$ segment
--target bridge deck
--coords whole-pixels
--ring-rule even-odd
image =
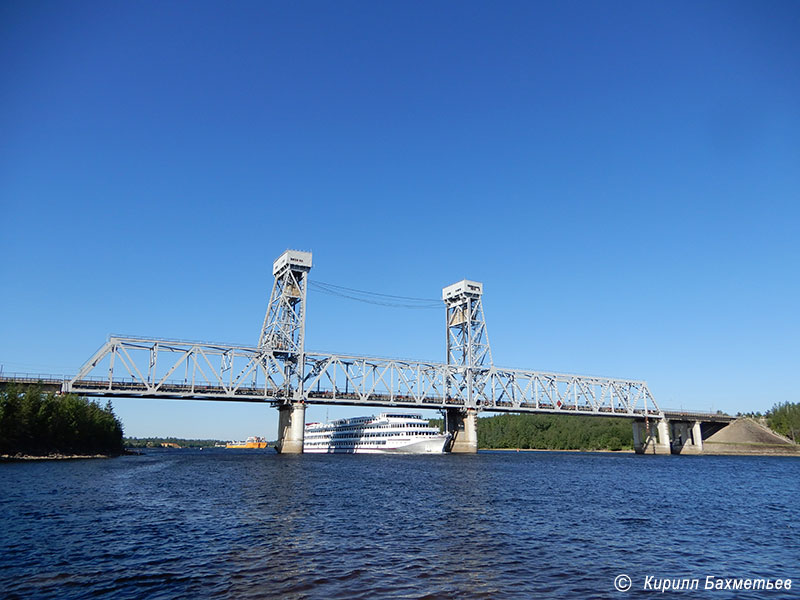
[[[280,390],[261,387],[241,386],[232,390],[223,386],[191,384],[179,382],[165,382],[160,384],[157,390],[139,381],[127,380],[114,380],[110,386],[108,379],[84,379],[71,382],[70,392],[90,397],[121,398],[174,399],[264,403],[276,405],[287,401],[286,395]],[[347,393],[336,390],[312,390],[306,392],[306,400],[308,404],[393,407],[414,407],[422,409],[437,409],[464,406],[464,399],[430,395],[418,398],[406,395],[372,393],[367,396],[353,392]],[[478,407],[481,411],[556,414],[577,414],[641,419],[646,418],[660,418],[662,413],[654,409],[635,408],[632,412],[604,405],[594,410],[591,406],[582,404],[558,406],[547,402],[532,403],[524,402],[497,401],[493,405],[486,404]],[[9,384],[24,385],[37,385],[46,390],[66,390],[70,383],[69,378],[53,375],[21,373],[0,374],[0,386]],[[677,420],[730,423],[737,417],[725,414],[669,409],[663,411],[663,416],[669,420]]]
[[[157,389],[137,381],[114,381],[110,387],[108,380],[86,380],[72,381],[70,389],[73,393],[95,397],[133,397],[140,398],[226,401],[280,404],[289,400],[280,390],[257,387],[240,387],[232,391],[221,386],[184,384],[180,383],[161,383]],[[434,395],[419,397],[403,395],[372,393],[366,396],[358,393],[329,390],[313,390],[306,392],[306,403],[313,404],[359,406],[412,407],[434,409],[464,406],[464,399]],[[491,405],[486,404],[477,408],[484,411],[569,414],[581,414],[599,416],[612,416],[632,418],[658,418],[661,414],[656,410],[635,409],[629,412],[620,408],[602,406],[595,410],[591,406],[578,404],[558,406],[547,402],[532,403],[526,402],[515,403],[508,401],[498,401]]]
[[[667,420],[686,421],[695,421],[728,423],[737,419],[737,417],[725,414],[717,413],[709,413],[693,411],[688,411],[669,409],[664,410],[664,416]]]
[[[9,385],[13,385],[25,387],[30,386],[35,386],[40,388],[45,391],[60,391],[68,380],[67,378],[55,375],[42,375],[26,373],[10,373],[6,374],[0,374],[0,388]]]

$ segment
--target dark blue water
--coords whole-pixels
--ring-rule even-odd
[[[116,459],[0,464],[0,596],[15,598],[581,598],[668,597],[751,598],[800,597],[800,460],[795,458],[723,457],[673,457],[564,453],[482,453],[471,456],[280,456],[268,451],[172,450]],[[706,576],[793,578],[793,591],[702,592]],[[663,595],[640,588],[646,577],[698,577],[701,590]],[[614,591],[613,579],[622,572],[631,576],[634,588],[625,594]]]

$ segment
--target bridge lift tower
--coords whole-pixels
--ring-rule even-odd
[[[491,352],[481,299],[483,288],[482,283],[464,279],[443,289],[442,298],[446,306],[447,354],[447,364],[451,369],[447,390],[448,397],[466,396],[466,407],[450,407],[445,409],[445,421],[446,429],[452,436],[450,451],[472,453],[477,451],[477,412],[473,390],[482,391],[487,384],[486,377],[492,364]]]
[[[282,400],[279,404],[278,451],[282,453],[301,453],[303,446],[305,411],[306,406],[303,395],[303,371],[305,358],[304,345],[308,274],[312,266],[312,253],[287,249],[273,264],[274,283],[258,346],[265,356],[270,355],[283,365],[283,389]]]

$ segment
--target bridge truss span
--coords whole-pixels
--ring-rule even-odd
[[[485,410],[508,410],[516,412],[550,412],[638,417],[660,415],[661,412],[645,382],[628,380],[492,367],[487,372],[475,374],[474,380],[476,403]]]
[[[430,408],[468,408],[489,411],[561,413],[636,417],[657,416],[661,413],[645,382],[491,367],[473,368],[470,379],[464,376],[469,367],[442,363],[336,354],[305,353],[300,400],[307,403],[326,404]],[[64,387],[64,391],[90,396],[225,400],[281,404],[298,400],[298,389],[287,379],[282,359],[269,348],[147,338],[113,336]],[[472,381],[471,395],[466,382]]]
[[[661,412],[645,382],[491,367],[471,370],[472,395],[465,383],[468,379],[464,376],[469,367],[449,364],[326,354],[306,354],[305,395],[306,402],[319,403],[364,405],[413,406],[424,408],[446,408],[459,407],[490,411],[523,412],[543,412],[636,417],[659,416]]]
[[[111,336],[106,344],[83,366],[75,377],[64,384],[64,391],[90,396],[127,396],[136,397],[280,402],[289,392],[283,362],[269,349],[233,345],[150,338]]]
[[[370,405],[380,404],[390,406],[411,405],[432,408],[448,405],[464,405],[464,397],[448,396],[446,392],[448,383],[454,378],[444,364],[396,359],[308,353],[305,360],[304,394],[307,402],[335,404]]]

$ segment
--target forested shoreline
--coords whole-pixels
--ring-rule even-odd
[[[626,419],[572,415],[528,414],[502,414],[478,419],[478,444],[480,448],[497,449],[595,450],[607,450],[616,451],[633,449],[633,437],[631,423]]]
[[[795,442],[800,438],[800,403],[791,403],[787,401],[783,403],[774,405],[773,409],[767,413],[767,423],[771,429]]]
[[[125,437],[122,442],[126,448],[134,448],[136,449],[164,447],[164,445],[171,445],[178,446],[182,448],[202,448],[213,447],[218,444],[224,444],[226,441],[213,439],[189,439],[173,437],[148,437],[142,438],[130,437]]]
[[[115,455],[123,453],[123,426],[115,415],[110,401],[103,406],[72,394],[45,393],[35,386],[27,386],[23,389],[10,385],[0,389],[0,455],[13,456],[88,455]]]
[[[573,415],[543,414],[500,414],[490,417],[480,417],[477,421],[478,445],[480,449],[528,449],[551,450],[608,450],[612,451],[633,450],[633,437],[631,423],[627,419]],[[431,424],[442,429],[444,425],[442,419],[431,419]]]
[[[478,418],[478,446],[484,449],[589,450],[633,450],[633,438],[631,424],[628,419],[574,415],[546,414],[501,414],[489,417]],[[800,439],[800,403],[784,402],[776,405],[764,415],[767,425],[778,433],[796,442]],[[430,423],[441,428],[443,424],[442,419],[433,419]]]
[[[212,447],[219,440],[188,440],[176,438],[123,438],[123,428],[109,401],[104,405],[70,394],[46,393],[34,386],[22,389],[12,385],[0,389],[0,456],[90,455],[114,455],[123,453],[125,447],[142,448],[174,444],[184,447]],[[501,414],[478,419],[478,446],[485,449],[598,450],[633,450],[632,429],[627,419],[573,415],[543,414]],[[800,433],[800,403],[785,402],[774,406],[765,416],[770,428],[794,441]],[[431,424],[442,427],[442,419],[433,419]]]

